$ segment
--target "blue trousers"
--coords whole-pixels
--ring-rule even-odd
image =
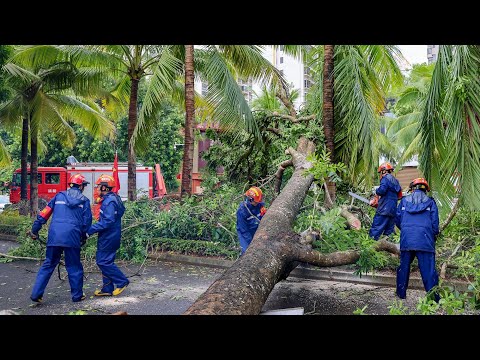
[[[368,235],[377,241],[382,234],[389,235],[394,233],[395,222],[395,218],[391,216],[388,216],[375,214],[373,219],[371,228]]]
[[[71,289],[72,301],[76,302],[80,300],[83,294],[83,267],[80,258],[80,248],[76,248],[56,246],[47,246],[46,251],[46,258],[38,272],[35,283],[32,290],[31,299],[34,300],[43,297],[44,292],[51,276],[60,261],[63,252],[65,255],[65,264]]]
[[[250,244],[254,236],[247,233],[248,234],[243,234],[238,231],[237,232],[241,248],[241,255],[243,255]]]
[[[96,262],[102,273],[103,286],[102,287],[102,292],[108,293],[112,293],[115,287],[123,287],[129,284],[129,280],[127,278],[117,266],[114,262],[115,261],[116,251],[96,251]]]
[[[418,260],[419,269],[426,292],[430,291],[434,286],[438,285],[438,275],[435,266],[435,253],[422,251],[401,251],[400,260],[400,264],[397,270],[397,296],[405,300],[408,286],[411,264],[416,256]],[[439,302],[439,296],[435,293],[435,301]]]

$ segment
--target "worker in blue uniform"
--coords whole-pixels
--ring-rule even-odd
[[[438,209],[435,200],[427,195],[426,192],[431,190],[425,178],[416,178],[410,184],[410,193],[402,199],[398,206],[396,213],[395,222],[397,226],[401,231],[400,236],[400,264],[397,270],[397,286],[396,293],[399,298],[405,299],[408,286],[410,271],[410,266],[416,256],[418,260],[418,264],[425,290],[429,292],[434,286],[438,285],[438,275],[435,264],[435,246],[436,238],[439,233],[439,220]],[[439,302],[439,295],[435,292],[434,297],[435,301]]]
[[[31,300],[38,303],[42,302],[45,289],[53,272],[60,261],[63,252],[65,259],[65,265],[71,290],[72,301],[76,302],[86,299],[83,290],[83,267],[80,259],[81,245],[86,241],[86,233],[92,222],[92,216],[89,199],[81,193],[88,183],[80,173],[70,176],[68,190],[60,192],[53,197],[45,208],[38,214],[30,232],[31,239],[38,239],[40,228],[52,217],[49,229],[46,250],[46,257],[37,275],[31,294]]]
[[[94,291],[94,296],[116,296],[123,292],[129,284],[129,280],[117,266],[115,263],[116,251],[120,248],[121,234],[121,219],[125,211],[125,207],[120,197],[112,190],[116,185],[114,178],[109,175],[102,174],[96,181],[96,186],[99,192],[101,198],[100,217],[99,221],[91,226],[86,233],[88,237],[98,232],[98,237],[96,257],[96,262],[102,273],[103,287]]]
[[[390,163],[386,162],[379,166],[378,171],[380,175],[380,185],[376,190],[375,198],[371,200],[370,205],[377,208],[369,233],[370,236],[376,240],[383,234],[387,236],[394,233],[395,221],[395,215],[397,206],[397,202],[402,196],[402,190],[398,180],[392,175],[394,168]]]
[[[250,244],[259,225],[262,218],[266,212],[265,204],[262,200],[263,198],[263,194],[260,188],[254,186],[247,190],[245,194],[245,199],[240,204],[237,211],[237,220],[236,227],[241,249],[241,255],[243,255]]]

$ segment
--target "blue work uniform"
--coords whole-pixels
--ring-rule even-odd
[[[123,287],[129,284],[129,280],[114,263],[117,250],[120,248],[121,232],[121,219],[125,211],[125,207],[120,197],[111,191],[104,195],[100,210],[100,217],[99,221],[91,226],[87,232],[89,236],[98,232],[98,237],[96,257],[96,262],[102,273],[103,285],[101,292],[106,293],[112,293],[114,289],[114,285],[119,288]]]
[[[261,209],[265,206],[264,202],[259,202],[256,206],[252,205],[249,201],[246,200],[241,202],[238,208],[237,213],[237,220],[236,227],[241,249],[242,256],[251,242],[262,218]]]
[[[60,192],[51,199],[46,207],[38,214],[36,219],[32,226],[31,232],[37,234],[52,214],[51,224],[49,228],[46,252],[46,258],[39,271],[31,294],[31,298],[34,302],[43,297],[44,291],[53,272],[60,261],[63,252],[65,256],[65,264],[71,289],[72,300],[75,302],[80,301],[83,295],[83,267],[80,260],[81,244],[81,240],[85,238],[85,234],[92,222],[92,216],[89,199],[83,195],[79,188],[73,187],[65,191]]]
[[[377,209],[368,235],[377,241],[382,234],[389,235],[394,233],[395,217],[399,192],[401,192],[401,187],[398,180],[391,174],[385,174],[380,181],[380,186],[376,189],[376,194],[380,196]]]
[[[402,299],[406,298],[406,291],[408,287],[410,268],[412,262],[416,255],[425,291],[430,291],[434,286],[438,284],[438,275],[435,266],[435,245],[436,237],[439,233],[439,220],[438,209],[435,200],[427,195],[421,190],[416,190],[411,194],[405,196],[398,205],[395,220],[397,227],[401,230],[400,239],[400,248],[401,252],[400,261],[400,265],[397,271],[397,295]],[[435,294],[435,301],[439,300],[438,294]]]

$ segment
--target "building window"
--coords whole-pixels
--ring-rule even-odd
[[[206,96],[206,95],[208,91],[208,82],[204,81],[202,81],[202,85],[201,94],[202,96]]]
[[[304,87],[305,89],[309,89],[311,87],[312,83],[310,80],[304,80]]]
[[[281,50],[279,51],[283,51],[284,49],[284,45],[280,45],[279,49]]]
[[[432,48],[427,48],[427,54],[431,54],[432,52]]]
[[[284,63],[283,62],[283,57],[284,56],[280,57],[280,64]]]
[[[310,73],[310,68],[306,66],[304,66],[304,75],[309,75]]]

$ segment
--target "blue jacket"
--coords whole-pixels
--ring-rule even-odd
[[[120,248],[121,232],[121,218],[125,211],[125,207],[120,197],[112,192],[108,192],[103,198],[102,204],[100,210],[100,217],[99,221],[91,226],[87,231],[88,235],[91,235],[98,232],[97,251],[115,251]]]
[[[48,234],[47,246],[57,246],[77,248],[81,248],[81,239],[85,237],[85,233],[91,225],[92,221],[92,216],[89,199],[83,195],[80,189],[74,187],[64,191],[60,192],[51,199],[48,204],[38,215],[32,227],[32,233],[37,233],[48,220],[51,214],[52,218]]]
[[[238,234],[246,239],[251,240],[253,237],[257,229],[262,218],[260,214],[261,208],[265,206],[265,202],[261,202],[254,206],[247,201],[242,201],[239,206],[237,213],[237,221],[236,226]]]
[[[439,218],[437,205],[433,198],[429,197],[421,190],[416,190],[411,194],[404,196],[398,206],[395,220],[397,227],[401,230],[400,241],[400,250],[417,250],[429,252],[435,252],[435,238],[439,233]]]
[[[380,186],[376,189],[376,194],[380,196],[377,209],[375,214],[394,217],[396,212],[398,197],[398,193],[402,190],[398,180],[394,176],[390,174],[385,174],[382,178],[380,182]]]

